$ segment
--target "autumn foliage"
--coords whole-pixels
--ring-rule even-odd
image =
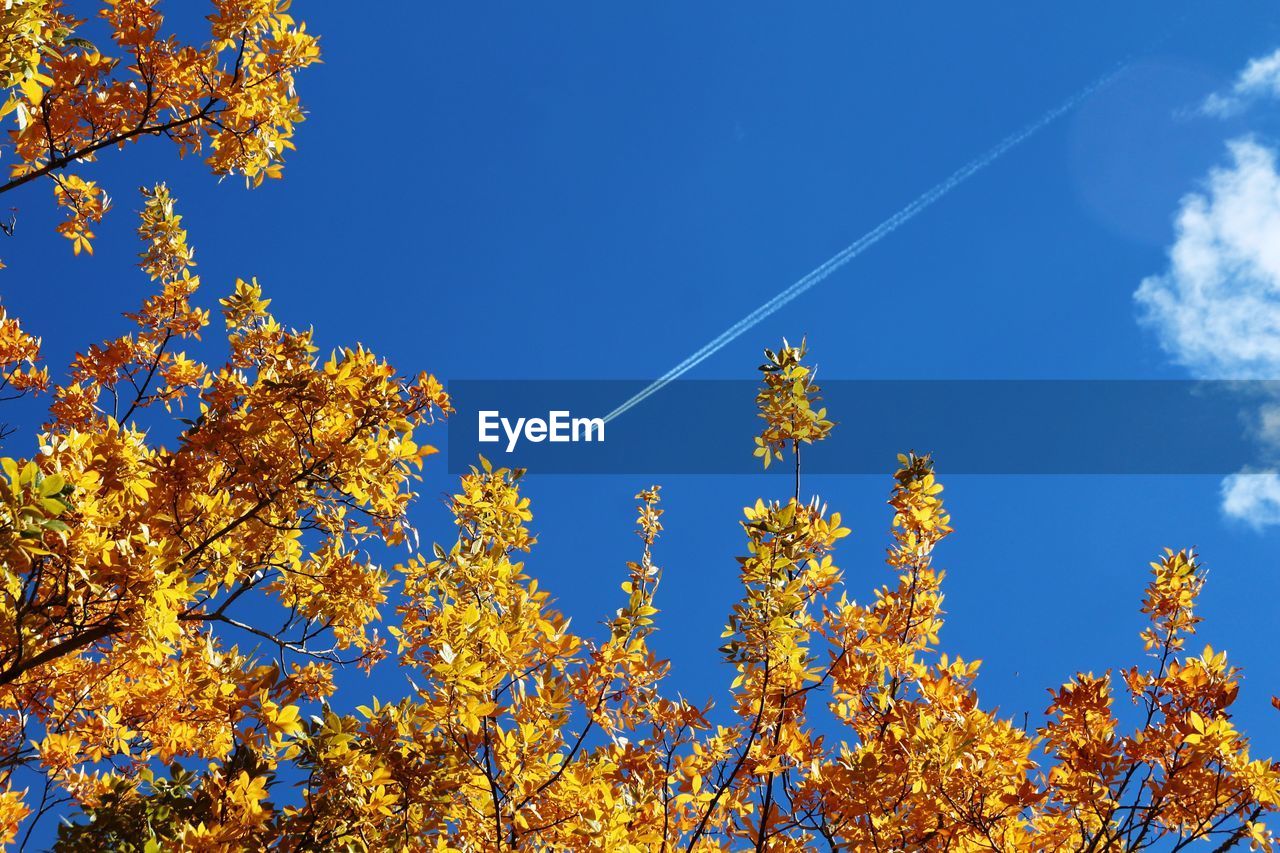
[[[67,213],[57,230],[70,240],[75,252],[92,251],[93,229],[112,205],[104,188],[81,173],[84,167],[106,152],[146,138],[167,138],[181,155],[202,154],[216,176],[241,175],[251,186],[281,175],[285,153],[293,147],[294,127],[305,118],[295,88],[295,74],[320,60],[318,41],[288,14],[289,0],[212,0],[207,18],[208,42],[192,45],[165,33],[159,0],[103,0],[94,14],[107,28],[110,41],[92,41],[81,34],[93,28],[65,0],[8,0],[0,6],[0,117],[10,117],[8,177],[0,179],[0,196],[45,176],[52,181],[55,201]],[[11,233],[16,223],[12,218],[4,230]]]
[[[914,850],[1077,851],[1273,847],[1264,819],[1280,806],[1280,765],[1255,758],[1229,715],[1241,680],[1225,653],[1194,642],[1204,569],[1190,550],[1158,554],[1144,601],[1143,664],[1101,675],[1079,674],[1054,691],[1039,726],[982,709],[974,687],[980,664],[942,652],[944,574],[934,555],[953,527],[930,456],[904,453],[888,485],[889,545],[883,583],[847,582],[836,555],[850,528],[818,498],[802,493],[800,452],[833,430],[803,344],[765,352],[755,456],[795,466],[789,494],[746,507],[733,603],[724,628],[725,694],[682,698],[664,684],[671,667],[650,645],[660,619],[662,509],[657,485],[638,492],[636,559],[618,568],[619,606],[599,630],[575,631],[526,564],[537,548],[522,472],[478,461],[449,501],[456,538],[423,548],[411,522],[420,469],[433,451],[423,434],[453,406],[432,375],[405,376],[360,345],[320,354],[311,335],[277,321],[258,282],[241,280],[207,300],[174,197],[159,183],[140,195],[140,267],[154,291],[128,318],[128,332],[87,347],[55,382],[40,359],[40,338],[0,310],[0,397],[47,394],[47,423],[0,470],[0,839],[10,846],[41,825],[60,850]],[[168,136],[181,153],[203,151],[214,173],[274,177],[300,115],[292,74],[316,60],[316,43],[276,0],[214,0],[211,43],[199,48],[161,35],[156,2],[114,0],[103,5],[116,59],[75,37],[78,23],[58,0],[15,0],[0,9],[0,73],[16,123],[11,188],[47,175],[69,216],[61,229],[81,250],[108,204],[100,188],[65,171],[101,151],[146,136]],[[391,701],[341,695],[347,714],[332,707],[340,667],[408,674],[410,687]],[[412,555],[388,570],[370,556],[393,544]]]
[[[943,577],[933,553],[952,528],[929,456],[902,455],[890,489],[888,579],[861,604],[849,596],[834,554],[849,529],[816,498],[760,501],[745,510],[738,601],[729,612],[722,651],[732,671],[725,709],[664,693],[668,665],[648,644],[659,623],[659,488],[638,494],[639,556],[625,567],[620,606],[600,635],[576,634],[523,562],[536,546],[520,471],[481,464],[464,477],[450,504],[458,535],[386,572],[366,555],[365,545],[414,543],[408,515],[415,475],[432,449],[415,436],[452,406],[432,376],[407,380],[362,347],[319,356],[309,335],[280,325],[257,283],[238,281],[219,306],[230,355],[219,369],[196,360],[212,313],[198,306],[192,251],[169,193],[159,185],[142,195],[140,265],[157,291],[132,315],[133,331],[85,350],[51,394],[49,422],[31,459],[4,459],[0,487],[4,596],[0,604],[0,732],[5,782],[0,811],[6,841],[55,812],[71,815],[57,833],[60,849],[592,849],[1109,850],[1185,844],[1195,838],[1271,849],[1262,817],[1276,808],[1280,768],[1252,757],[1229,715],[1240,677],[1222,652],[1189,650],[1204,575],[1193,553],[1168,551],[1153,564],[1142,639],[1151,661],[1113,676],[1079,675],[1053,693],[1045,722],[1036,730],[981,709],[973,686],[979,664],[940,652]],[[832,430],[801,346],[766,353],[758,456],[792,453]],[[374,667],[389,653],[412,673],[409,695],[343,715],[330,708],[335,666]],[[3,369],[11,384],[44,387],[34,340],[7,318]],[[1142,724],[1126,733],[1113,706],[1118,691],[1137,705]],[[170,442],[152,441],[142,422],[177,424]]]

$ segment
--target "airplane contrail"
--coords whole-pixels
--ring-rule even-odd
[[[840,269],[869,248],[914,218],[971,177],[991,165],[1006,153],[1085,101],[1125,72],[1129,65],[1124,64],[1094,81],[1026,126],[1006,137],[986,152],[966,164],[833,256],[734,324],[604,417],[604,422],[608,422],[623,414],[696,366],[735,339]]]

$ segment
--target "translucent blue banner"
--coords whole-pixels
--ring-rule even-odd
[[[949,474],[1155,474],[1222,475],[1275,464],[1277,444],[1266,434],[1260,413],[1269,405],[1280,405],[1280,381],[1036,380],[830,380],[820,383],[822,400],[837,425],[828,440],[801,450],[806,473],[879,474],[891,469],[897,452],[932,452]],[[735,474],[760,472],[762,462],[751,454],[762,422],[755,414],[755,381],[676,381],[609,421],[606,416],[649,385],[643,381],[465,380],[448,384],[458,412],[449,420],[447,453],[450,472],[463,472],[482,454],[498,465],[524,467],[538,473],[585,474]]]

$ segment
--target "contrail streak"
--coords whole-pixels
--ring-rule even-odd
[[[717,352],[729,343],[840,269],[865,251],[921,213],[973,176],[991,165],[1009,151],[1079,105],[1125,72],[1127,63],[1099,78],[1035,120],[1002,140],[982,155],[972,160],[817,267],[734,324],[604,417],[608,422],[628,411]]]

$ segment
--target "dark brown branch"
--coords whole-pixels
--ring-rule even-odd
[[[158,124],[141,123],[135,128],[112,135],[75,151],[57,157],[40,167],[15,178],[0,186],[0,195],[84,159],[105,148],[123,143],[144,135],[155,135],[208,119],[214,112],[214,108],[221,100],[214,96],[198,111],[190,115]]]
[[[87,630],[47,648],[38,654],[25,660],[18,660],[0,673],[0,686],[11,684],[29,670],[91,644],[116,632],[119,626],[109,622]]]

